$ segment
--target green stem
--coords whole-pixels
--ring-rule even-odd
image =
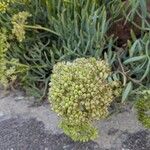
[[[6,61],[7,64],[16,65],[17,66],[21,66],[27,68],[28,68],[28,66],[23,64],[15,63],[17,62]]]
[[[50,29],[43,27],[39,25],[34,26],[28,25],[24,25],[25,28],[36,29],[43,30],[54,34],[58,36],[62,36],[61,35],[54,31]]]
[[[23,64],[18,63],[9,61],[6,61],[6,63],[12,65],[21,66],[29,69],[30,67],[30,69],[39,68],[47,67],[47,65],[37,66],[39,65],[35,66],[30,66]]]

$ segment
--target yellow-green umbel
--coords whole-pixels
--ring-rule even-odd
[[[19,42],[22,42],[25,38],[25,27],[24,27],[27,23],[27,18],[31,16],[31,14],[29,12],[23,11],[21,12],[20,12],[17,14],[13,15],[12,20],[13,27],[12,32],[16,37]]]
[[[116,93],[117,86],[120,92],[119,85],[117,81],[113,81],[112,83],[108,82],[107,78],[111,75],[111,70],[107,63],[103,60],[97,60],[94,58],[79,58],[71,62],[60,62],[55,65],[53,69],[53,72],[51,76],[51,80],[49,94],[49,99],[52,105],[52,109],[62,117],[62,122],[60,126],[64,129],[64,132],[68,135],[74,140],[85,141],[96,138],[97,132],[95,128],[90,125],[93,120],[98,120],[104,118],[108,115],[108,108],[115,97],[117,92]],[[115,89],[115,94],[114,92]]]
[[[0,0],[0,13],[2,13],[6,12],[7,9],[9,5],[10,1],[11,0]]]
[[[150,89],[146,89],[148,90],[142,90],[144,91],[140,92],[140,97],[136,104],[137,113],[139,121],[147,128],[150,128]]]
[[[10,5],[15,3],[19,3],[26,4],[28,2],[30,2],[30,0],[0,0],[0,13],[5,13],[7,9],[8,11],[9,7],[12,7]]]
[[[8,59],[7,54],[7,53],[9,50],[10,46],[7,40],[8,40],[8,36],[6,30],[2,28],[0,31],[0,84],[4,86],[5,90],[6,89],[9,87],[9,83],[13,83],[17,78],[17,76],[19,73],[21,77],[22,76],[27,73],[25,72],[28,70],[28,66],[20,63],[19,60],[20,59],[11,58],[13,59]]]

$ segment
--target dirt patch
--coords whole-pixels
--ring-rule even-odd
[[[108,32],[109,32],[109,35],[114,35],[115,38],[119,38],[117,40],[117,46],[122,47],[126,46],[127,41],[131,39],[131,29],[138,38],[140,35],[140,30],[134,26],[129,22],[124,21],[126,20],[121,20],[113,24]],[[140,24],[140,19],[138,18],[136,18],[135,21],[138,24]]]

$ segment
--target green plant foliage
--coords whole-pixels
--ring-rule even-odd
[[[61,126],[64,130],[64,132],[68,135],[74,140],[86,141],[95,138],[96,134],[96,130],[90,124],[92,120],[98,120],[104,118],[108,115],[108,108],[110,104],[114,99],[117,95],[118,97],[121,92],[121,85],[118,81],[114,81],[110,82],[106,79],[112,74],[110,68],[106,62],[102,60],[97,60],[94,58],[89,58],[87,59],[83,58],[79,58],[71,62],[62,62],[58,63],[54,66],[53,73],[51,77],[50,90],[49,95],[49,99],[52,104],[53,110],[58,113],[58,115],[62,116],[63,120]]]
[[[146,31],[150,31],[150,24],[148,20],[149,17],[150,19],[150,17],[148,9],[149,6],[148,5],[149,0],[140,1],[138,0],[129,0],[128,3],[128,10],[125,16],[126,16],[126,20],[130,21],[131,23],[135,25],[135,27],[139,28],[142,31],[140,32]],[[135,20],[135,18],[139,18],[140,26]]]
[[[143,83],[149,83],[150,81],[150,50],[149,52],[150,46],[150,40],[149,42],[150,36],[150,32],[145,34],[144,34],[143,38],[136,39],[135,42],[134,40],[132,45],[129,41],[128,47],[129,51],[129,55],[125,60],[123,63],[129,68],[130,68],[130,76],[135,75],[136,75],[136,79]]]
[[[13,32],[11,31],[15,28],[14,27],[12,23],[13,17],[19,14],[22,14],[22,12],[29,12],[34,15],[33,16],[28,18],[28,24],[34,26],[36,21],[36,24],[40,23],[40,26],[41,24],[46,22],[46,13],[42,13],[42,9],[39,9],[39,5],[34,2],[39,2],[37,1],[31,1],[29,6],[23,3],[15,3],[11,5],[11,9],[7,9],[7,13],[0,14],[0,26],[5,27],[7,31],[7,34],[9,38],[8,40],[10,45],[7,52],[7,59],[10,60],[13,58],[18,60],[20,64],[22,64],[28,68],[26,73],[24,74],[19,77],[23,80],[19,80],[19,84],[21,84],[28,94],[32,94],[33,95],[39,99],[41,98],[41,99],[45,98],[45,94],[47,90],[46,87],[48,86],[49,76],[46,76],[51,73],[51,68],[52,68],[51,64],[49,65],[48,61],[51,62],[49,58],[50,58],[49,53],[50,53],[48,45],[49,42],[48,42],[52,34],[45,32],[40,32],[44,30],[30,29],[25,26],[27,22],[24,19],[25,23],[19,22],[21,23],[17,22],[22,18],[15,20],[15,25],[17,24],[16,23],[20,25],[21,24],[22,29],[26,29],[23,32],[26,33],[26,38],[21,41],[23,42],[18,42],[15,35],[11,33]],[[16,29],[16,34],[20,34],[21,32],[17,32],[17,30]],[[47,55],[46,53],[45,51],[47,51]],[[42,58],[44,57],[45,59]]]
[[[122,57],[124,61],[121,64],[121,61],[119,61],[119,64],[121,68],[121,76],[123,76],[123,79],[125,87],[122,95],[122,101],[123,101],[127,100],[130,94],[132,94],[132,92],[138,88],[145,86],[145,87],[149,86],[150,82],[150,50],[149,52],[150,46],[149,40],[150,36],[150,32],[146,33],[145,33],[142,38],[136,38],[132,39],[132,42],[128,40],[127,51],[120,55],[123,55],[119,57]]]
[[[72,0],[66,3],[66,1],[62,0],[58,0],[58,2],[52,0],[49,4],[47,1],[47,9],[49,16],[49,21],[54,31],[55,31],[61,35],[58,38],[57,42],[60,46],[58,48],[60,52],[60,48],[64,52],[63,59],[74,59],[78,57],[82,57],[91,56],[98,57],[96,58],[102,57],[102,53],[104,49],[105,49],[109,46],[109,47],[111,51],[112,45],[109,45],[109,40],[110,41],[112,41],[112,37],[107,37],[107,33],[109,29],[111,23],[109,22],[118,17],[117,13],[115,10],[114,14],[113,18],[106,19],[110,15],[112,15],[107,11],[116,8],[112,8],[112,4],[107,4],[100,2],[88,0],[76,1]],[[115,7],[118,8],[118,5],[122,8],[124,8],[118,0],[118,4]],[[92,4],[91,6],[91,2],[93,2]]]
[[[147,128],[150,128],[150,90],[148,89],[149,90],[145,90],[140,93],[140,97],[136,104],[137,113],[139,121]]]
[[[33,0],[35,1],[27,0],[0,0],[0,25],[1,27],[5,27],[9,36],[9,43],[10,47],[8,49],[7,56],[8,60],[17,59],[20,63],[29,67],[26,76],[26,80],[22,83],[23,87],[33,95],[43,100],[47,96],[48,86],[50,79],[51,70],[53,69],[54,64],[60,61],[72,61],[77,58],[84,57],[92,57],[104,59],[111,65],[114,71],[114,78],[123,82],[124,88],[122,95],[122,102],[125,102],[133,92],[142,86],[146,86],[150,83],[149,74],[149,39],[150,25],[149,21],[150,17],[149,4],[148,0],[141,1],[137,0],[130,0],[126,1],[120,0],[47,0]],[[120,37],[122,34],[126,42],[120,45]],[[21,17],[25,14],[24,18]]]

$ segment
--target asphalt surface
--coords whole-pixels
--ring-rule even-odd
[[[81,143],[74,142],[69,138],[63,134],[52,135],[50,132],[45,130],[44,125],[43,123],[38,121],[35,119],[10,118],[11,119],[4,120],[0,122],[0,149],[3,150],[79,150],[99,150],[99,146],[94,142],[84,143],[85,144]]]
[[[37,107],[32,107],[31,102],[33,98],[27,98],[21,93],[17,91],[6,96],[4,96],[4,91],[0,90],[0,150],[150,150],[150,130],[144,128],[137,120],[133,110],[129,109],[125,110],[113,117],[101,122],[98,122],[96,126],[100,129],[100,134],[99,138],[94,141],[86,142],[87,143],[74,142],[68,137],[62,133],[62,132],[58,127],[59,118],[51,111],[49,105],[44,105]]]

